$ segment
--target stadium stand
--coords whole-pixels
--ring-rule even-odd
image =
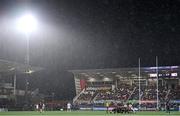
[[[179,100],[180,96],[180,86],[178,86],[178,87],[174,89],[170,89],[170,93],[168,95],[168,99],[175,100]]]
[[[82,104],[82,101],[87,101],[88,107],[92,107],[96,109],[96,107],[105,107],[104,103],[109,102],[112,108],[115,104],[125,104],[129,103],[133,105],[133,107],[139,107],[139,82],[141,87],[140,94],[141,105],[140,103],[141,110],[155,110],[159,107],[161,109],[165,109],[165,104],[168,99],[173,106],[172,107],[180,105],[179,100],[180,102],[180,89],[179,85],[180,80],[179,75],[179,66],[168,66],[166,67],[159,67],[159,72],[158,77],[159,75],[158,91],[158,107],[157,105],[157,75],[155,72],[156,67],[142,67],[141,72],[141,80],[139,81],[138,72],[138,68],[132,68],[110,69],[106,69],[84,70],[77,70],[69,71],[74,74],[75,80],[76,93],[78,97],[74,102]],[[85,87],[81,85],[87,85]]]

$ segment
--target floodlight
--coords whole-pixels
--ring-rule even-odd
[[[37,21],[35,17],[31,14],[27,14],[23,16],[19,18],[18,17],[17,23],[17,27],[18,31],[20,31],[26,33],[30,33],[36,30],[37,26]]]
[[[34,72],[34,70],[29,70],[24,72],[27,74],[30,74]]]

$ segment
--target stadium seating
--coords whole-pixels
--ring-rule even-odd
[[[179,100],[180,98],[180,86],[179,86],[175,89],[171,89],[169,94],[168,97],[169,99],[174,100]]]
[[[86,90],[88,91],[83,91],[85,92],[81,93],[77,100],[80,101],[91,101],[95,93],[95,91],[94,91]]]
[[[93,88],[94,87],[89,88],[80,94],[80,95],[77,100],[78,101],[89,101],[85,103],[97,103],[96,105],[100,103],[101,105],[102,106],[104,102],[102,101],[109,101],[111,102],[111,106],[113,106],[113,102],[114,103],[118,101],[118,103],[122,103],[127,101],[130,100],[131,101],[136,100],[134,101],[139,100],[139,87],[134,85],[132,86],[120,85],[122,86],[118,86],[118,88],[113,90],[109,89],[103,89],[101,90]],[[141,103],[141,108],[145,110],[149,109],[150,110],[155,110],[157,106],[156,99],[157,101],[157,90],[156,86],[141,86],[141,90],[140,93],[142,102]],[[159,89],[159,103],[162,108],[164,108],[166,100],[170,99],[171,100],[178,100],[180,97],[180,90],[179,88],[173,89],[168,89],[164,86],[160,86]],[[134,107],[138,107],[138,102],[134,103],[133,104]],[[81,105],[84,102],[80,102]]]
[[[156,86],[142,86],[141,89],[141,94],[140,92],[141,98],[141,100],[156,100],[157,98],[157,91]],[[168,91],[169,90],[164,88],[166,87],[160,87],[159,90],[159,99],[162,101],[166,100],[165,99],[166,94],[167,96]],[[138,86],[130,98],[130,100],[138,100],[139,98],[139,89]]]
[[[130,95],[132,91],[132,89],[126,88],[122,88],[124,87],[120,88],[116,89],[118,90],[111,91],[113,90],[105,91],[99,91],[98,96],[97,94],[96,100],[121,100],[119,101],[123,100],[123,101],[127,100]]]

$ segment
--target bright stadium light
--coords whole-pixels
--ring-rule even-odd
[[[34,72],[33,70],[29,70],[24,72],[27,74],[30,74]]]
[[[27,14],[17,19],[17,27],[18,31],[28,34],[36,30],[37,28],[37,21],[35,17],[31,14]]]
[[[25,33],[26,45],[26,59],[25,57],[26,61],[25,60],[26,64],[26,67],[25,72],[27,75],[26,79],[25,77],[26,81],[25,96],[25,104],[29,103],[28,102],[27,98],[28,86],[29,86],[28,75],[34,72],[31,70],[29,70],[29,65],[30,67],[29,60],[29,41],[31,33],[37,29],[37,21],[35,17],[32,14],[28,13],[30,14],[26,14],[16,20],[16,26],[18,31],[23,33],[24,35]]]

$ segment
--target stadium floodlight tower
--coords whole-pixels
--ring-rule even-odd
[[[25,73],[28,75],[32,72],[31,71],[29,68],[29,64],[30,66],[29,61],[29,41],[31,33],[35,31],[37,28],[37,19],[30,13],[28,13],[22,16],[17,19],[17,27],[18,31],[24,34],[25,35],[26,43],[26,53],[25,62],[26,66]],[[28,76],[27,76],[25,80],[26,80],[25,96],[25,102],[27,102],[27,95],[29,82],[28,81]]]
[[[29,44],[30,34],[37,29],[37,22],[36,18],[31,14],[29,13],[22,16],[23,17],[18,18],[17,23],[17,27],[18,31],[19,31],[25,34],[26,44],[26,62],[25,62],[28,66],[29,64]],[[28,71],[29,73],[29,70]]]

